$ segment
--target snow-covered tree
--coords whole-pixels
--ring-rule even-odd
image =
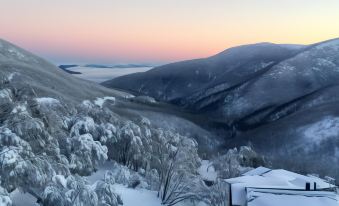
[[[151,137],[147,128],[143,128],[134,123],[130,121],[124,121],[119,126],[117,130],[117,141],[107,145],[110,150],[110,158],[115,160],[120,163],[127,166],[133,170],[137,171],[141,168],[145,168],[148,163],[152,153],[150,146],[151,142]]]
[[[7,191],[4,188],[0,187],[0,206],[12,206],[12,202]]]
[[[98,206],[114,206],[119,204],[123,204],[123,203],[120,196],[116,194],[114,189],[113,187],[113,183],[114,185],[115,181],[113,173],[109,172],[106,172],[104,177],[103,180],[101,180],[95,183],[95,187],[94,191],[95,191],[98,197]]]
[[[52,182],[46,187],[43,193],[43,197],[42,204],[50,206],[117,206],[122,203],[120,196],[116,194],[113,185],[115,182],[112,173],[107,172],[102,180],[97,181],[93,185],[89,185],[82,177],[78,176],[70,176],[66,178],[61,175],[57,175],[52,178]]]
[[[95,192],[89,184],[82,178],[78,176],[70,176],[66,178],[62,176],[54,176],[52,182],[45,189],[43,193],[43,205],[56,206],[87,206],[98,205],[98,198]]]
[[[104,162],[107,158],[107,150],[106,146],[101,145],[100,141],[94,141],[90,134],[84,134],[79,136],[75,136],[68,139],[69,143],[69,151],[70,167],[73,172],[83,175],[88,175],[92,173],[94,169],[98,167],[99,163]]]
[[[121,201],[112,188],[115,181],[133,187],[140,187],[159,190],[164,204],[171,205],[194,196],[188,193],[196,180],[196,170],[200,161],[197,152],[197,144],[194,140],[171,131],[153,127],[148,119],[140,116],[129,119],[123,118],[116,114],[106,106],[107,104],[98,105],[91,101],[85,101],[79,106],[64,103],[60,100],[49,97],[38,97],[33,88],[0,88],[0,185],[3,189],[0,193],[0,198],[10,206],[10,201],[6,192],[10,192],[18,188],[35,196],[40,204],[47,205],[62,205],[66,206],[77,205],[87,206],[106,205],[118,205]],[[106,174],[104,179],[91,185],[80,175],[89,175],[98,168],[100,164],[108,159],[114,160],[121,164],[116,172]]]
[[[213,165],[217,171],[220,178],[224,178],[223,179],[235,177],[241,175],[241,174],[259,166],[264,166],[267,164],[265,161],[264,157],[255,152],[251,147],[247,146],[243,146],[238,150],[237,148],[231,149],[228,150],[226,154],[219,156],[213,160]]]
[[[153,145],[157,150],[153,158],[153,163],[159,172],[159,178],[158,195],[162,202],[162,204],[171,206],[183,201],[194,198],[196,194],[191,192],[191,188],[194,187],[194,180],[196,171],[200,160],[197,154],[197,143],[193,140],[192,140],[173,132],[159,130],[154,134],[158,143]]]
[[[72,107],[61,104],[58,100],[51,98],[35,98],[33,90],[15,90],[5,89],[0,96],[0,110],[1,116],[0,125],[0,183],[1,187],[0,196],[4,205],[10,205],[10,201],[7,193],[19,188],[23,191],[31,194],[36,197],[41,204],[48,205],[83,205],[82,202],[92,206],[105,204],[99,204],[98,198],[103,196],[98,195],[92,188],[82,177],[70,175],[72,173],[85,174],[89,174],[103,161],[107,159],[107,150],[106,146],[102,145],[99,138],[102,132],[112,128],[106,125],[103,127],[94,123],[90,117],[78,118]],[[109,202],[106,197],[107,201],[106,205],[116,205],[113,200]],[[99,185],[107,188],[107,183]],[[106,194],[112,196],[114,191]],[[91,135],[95,135],[95,140]],[[97,186],[98,191],[101,187]],[[94,125],[93,129],[90,124]]]
[[[221,180],[217,180],[217,181],[215,184],[208,188],[208,190],[204,191],[204,195],[200,193],[199,197],[201,198],[201,202],[202,201],[209,205],[214,206],[229,206],[229,186],[225,181]]]

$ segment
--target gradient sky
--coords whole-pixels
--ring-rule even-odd
[[[156,62],[160,63],[209,56],[236,45],[259,42],[290,43],[307,44],[333,38],[339,37],[339,0],[0,0],[0,38],[10,41],[56,63],[79,63]]]

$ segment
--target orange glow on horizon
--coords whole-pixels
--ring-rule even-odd
[[[261,42],[309,44],[333,38],[339,37],[339,29],[336,25],[339,18],[339,1],[335,0],[320,1],[314,0],[286,0],[282,2],[267,0],[254,0],[250,2],[243,0],[217,0],[213,1],[193,0],[179,1],[181,0],[166,1],[144,0],[143,3],[130,0],[104,0],[100,1],[88,0],[56,1],[28,0],[24,1],[12,0],[0,3],[3,10],[0,14],[0,37],[55,61],[112,62],[121,61],[166,62],[211,56],[229,47],[245,44]]]

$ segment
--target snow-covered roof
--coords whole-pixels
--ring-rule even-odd
[[[314,195],[319,198],[313,201],[321,201],[324,197],[328,201],[327,199],[332,199],[326,195],[334,193],[327,193],[319,191],[314,191],[314,183],[316,183],[316,189],[318,190],[331,188],[335,187],[324,180],[320,178],[313,176],[306,176],[285,170],[281,169],[272,170],[264,167],[260,167],[243,174],[242,176],[225,180],[226,182],[231,184],[232,196],[232,203],[235,205],[245,205],[247,201],[252,201],[253,197],[257,197],[254,194],[259,195],[260,193],[260,198],[254,201],[259,201],[259,204],[248,204],[248,206],[258,206],[256,205],[265,206],[260,201],[266,198],[265,194],[271,197],[280,197],[277,199],[285,198],[289,198],[293,199],[297,197],[293,196],[292,198],[291,194],[298,196],[303,196],[299,199],[305,199],[305,204],[303,200],[302,203],[297,205],[309,205],[306,201],[311,201],[311,199],[306,199],[304,195],[300,195],[307,193],[306,197],[312,196],[313,200],[315,198]],[[310,183],[310,189],[313,191],[305,191],[306,183]],[[279,196],[273,191],[281,191],[278,193],[282,193],[285,195]],[[253,196],[248,197],[250,191],[254,191]],[[274,206],[280,204],[273,204],[267,203],[266,205]],[[314,204],[317,205],[327,205],[323,203],[324,204]]]
[[[317,189],[325,189],[335,187],[335,186],[330,184],[324,180],[320,178],[313,176],[306,176],[302,175],[282,169],[271,170],[271,169],[260,167],[250,171],[239,177],[228,179],[225,181],[231,184],[240,184],[244,187],[268,188],[300,189],[304,189],[307,182],[311,184],[311,190],[315,182]]]
[[[243,176],[250,176],[257,175],[261,175],[268,172],[272,170],[273,169],[271,169],[264,167],[256,167],[258,168],[249,171],[243,174]]]

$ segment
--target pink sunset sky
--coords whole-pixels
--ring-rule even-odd
[[[210,56],[232,46],[251,43],[263,42],[308,44],[333,38],[339,37],[339,0],[333,0],[54,0],[0,0],[0,37],[46,58],[55,63],[101,63],[132,62],[150,62],[161,63]]]

